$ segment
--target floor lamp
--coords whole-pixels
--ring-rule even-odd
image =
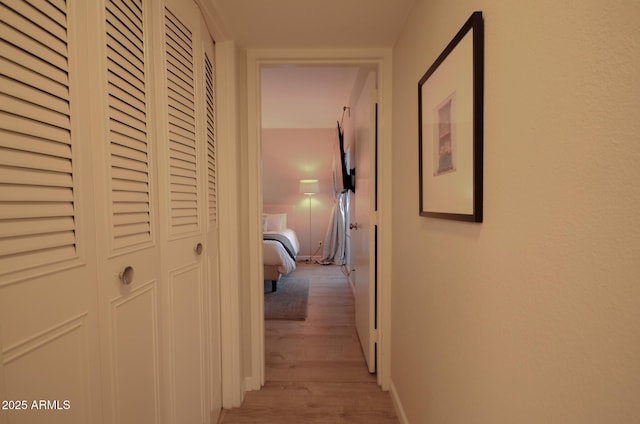
[[[300,192],[307,195],[309,203],[309,256],[307,262],[311,262],[312,258],[312,254],[311,225],[312,222],[311,217],[311,196],[319,192],[319,184],[317,179],[306,179],[304,180],[300,180]]]

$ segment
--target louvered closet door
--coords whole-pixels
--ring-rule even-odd
[[[159,167],[162,227],[162,270],[167,300],[165,312],[167,361],[164,366],[170,372],[166,395],[172,423],[192,423],[209,422],[211,413],[210,388],[210,327],[208,319],[211,309],[207,295],[210,291],[207,275],[206,259],[209,249],[205,239],[206,182],[206,142],[204,136],[204,88],[200,17],[199,8],[191,1],[166,1],[157,21],[163,54],[157,68],[162,70],[162,86],[158,88],[162,94],[159,145],[161,151]]]
[[[100,392],[97,294],[90,145],[88,127],[88,104],[79,94],[87,91],[87,85],[82,85],[79,62],[83,60],[84,38],[83,2],[45,1],[16,1],[0,1],[0,399],[4,401],[0,421],[15,423],[83,423],[100,422]]]
[[[206,254],[207,264],[208,299],[210,299],[209,316],[211,340],[211,406],[214,416],[221,410],[222,400],[220,312],[220,295],[219,262],[218,202],[217,189],[218,180],[217,175],[217,155],[215,105],[216,88],[215,83],[215,55],[214,44],[205,26],[201,24],[204,56],[202,60],[204,60],[205,114],[206,165],[207,209],[206,232],[207,250]]]
[[[151,14],[150,2],[141,0],[93,0],[91,17],[95,19],[94,32],[95,69],[89,69],[96,85],[94,100],[95,188],[98,210],[96,217],[99,236],[97,246],[99,272],[102,355],[104,414],[108,422],[129,423],[158,423],[162,421],[160,348],[161,322],[160,251],[158,233],[157,204],[153,141],[152,88],[148,52]]]

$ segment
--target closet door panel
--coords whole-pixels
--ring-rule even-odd
[[[200,423],[205,420],[205,381],[204,350],[205,346],[204,329],[203,287],[204,281],[200,264],[196,263],[180,269],[172,270],[170,275],[171,315],[173,342],[172,350],[174,375],[174,385],[175,415],[176,423],[196,422]]]
[[[156,168],[153,142],[153,89],[149,51],[151,2],[144,0],[101,0],[92,3],[92,16],[96,22],[93,42],[100,58],[88,66],[96,81],[94,128],[95,156],[95,188],[97,208],[97,249],[99,272],[102,355],[104,414],[108,422],[127,423],[131,422],[162,423],[161,390],[161,300],[160,249],[158,237]]]
[[[157,282],[151,281],[140,285],[128,295],[115,298],[110,302],[110,330],[113,334],[113,344],[110,348],[113,367],[113,385],[112,389],[113,414],[116,422],[125,423],[133,422],[140,423],[153,423],[160,422],[161,411],[158,399],[159,391],[159,382],[157,338],[158,325],[157,320],[157,309],[158,297]]]
[[[109,167],[111,182],[111,190],[110,195],[112,227],[112,251],[128,248],[151,242],[153,237],[151,198],[151,154],[148,142],[147,107],[148,100],[145,59],[144,18],[141,1],[123,0],[121,1],[107,1],[106,6],[106,21],[107,79],[109,131]]]
[[[161,110],[159,146],[161,151],[159,167],[162,229],[161,235],[163,274],[168,296],[163,311],[167,330],[165,344],[167,355],[165,367],[169,372],[170,383],[165,392],[171,422],[210,422],[210,387],[209,284],[205,259],[209,248],[205,235],[206,179],[206,142],[204,138],[204,94],[200,15],[198,7],[191,1],[166,1],[158,11],[157,24],[162,55],[157,67],[163,71],[158,90],[163,99],[158,104]]]
[[[180,11],[167,6],[165,10],[165,41],[168,136],[170,199],[170,234],[174,236],[195,234],[201,230],[200,213],[202,196],[200,192],[198,177],[198,160],[199,148],[196,136],[196,117],[195,98],[196,94],[194,50],[195,35],[187,22],[177,16]]]
[[[25,400],[24,409],[1,411],[11,423],[90,423],[100,421],[100,394],[97,291],[95,281],[97,270],[93,243],[94,213],[91,186],[91,149],[84,142],[89,136],[87,107],[79,93],[86,91],[80,65],[85,45],[81,33],[85,31],[83,2],[68,1],[57,3],[14,1],[0,1],[0,398],[4,400]]]
[[[205,26],[202,24],[202,33],[203,47],[205,100],[204,119],[205,125],[203,129],[206,142],[206,179],[207,211],[206,215],[207,267],[207,285],[205,285],[205,295],[209,302],[207,319],[210,324],[209,338],[210,360],[210,393],[212,417],[212,422],[216,422],[222,405],[221,343],[220,296],[219,261],[218,204],[217,150],[215,108],[215,96],[216,92],[214,59],[215,55],[214,44]]]

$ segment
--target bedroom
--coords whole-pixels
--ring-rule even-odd
[[[325,247],[327,231],[335,206],[334,181],[334,171],[339,192],[343,187],[337,126],[340,121],[344,134],[344,148],[348,163],[354,137],[354,125],[357,101],[372,69],[365,66],[335,66],[269,65],[261,68],[262,126],[261,133],[262,155],[262,178],[263,212],[271,215],[271,221],[278,215],[281,219],[276,228],[281,224],[295,232],[299,246],[297,261],[317,261],[322,259],[342,265],[350,259],[347,253],[336,253],[332,243]],[[311,181],[314,193],[305,195],[300,188],[303,180]],[[294,268],[296,264],[282,264],[278,274],[286,274]],[[278,261],[265,246],[265,264]],[[277,279],[280,275],[270,273],[265,265],[265,281]],[[352,160],[347,169],[355,167]],[[273,222],[268,229],[274,230]]]

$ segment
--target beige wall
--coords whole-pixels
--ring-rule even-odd
[[[640,65],[640,3],[634,0],[566,2],[543,0],[537,2],[418,0],[394,51],[393,152],[393,188],[392,387],[407,421],[413,423],[640,423],[640,225],[637,220],[640,207],[640,84],[638,80]],[[417,81],[474,10],[485,11],[485,179],[484,224],[474,224],[418,217],[417,108]]]

